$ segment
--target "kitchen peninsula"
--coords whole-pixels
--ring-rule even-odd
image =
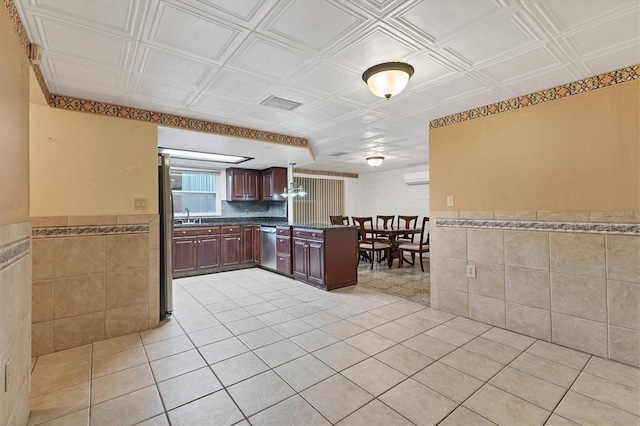
[[[198,223],[178,223],[174,224],[172,259],[174,278],[197,275],[254,267],[260,264],[260,226],[277,227],[279,239],[278,247],[279,257],[277,272],[322,289],[329,290],[357,284],[357,271],[358,257],[356,228],[351,226],[296,223],[286,222],[285,218],[228,218],[204,218]]]

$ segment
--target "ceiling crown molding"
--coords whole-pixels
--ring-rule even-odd
[[[495,103],[435,119],[430,121],[429,128],[433,129],[474,119],[548,102],[599,89],[629,82],[640,78],[640,63],[631,66],[590,77],[580,80]]]

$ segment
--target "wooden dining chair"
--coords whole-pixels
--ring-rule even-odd
[[[336,215],[338,216],[328,216],[330,217],[330,221],[332,225],[349,225],[349,218],[346,216]]]
[[[423,253],[429,252],[429,217],[423,217],[420,239],[418,243],[412,242],[403,242],[398,245],[399,255],[399,267],[402,267],[404,262],[412,263],[405,259],[404,258],[404,252],[410,252],[412,257],[413,265],[415,262],[415,255],[418,254],[420,261],[421,270],[424,272],[423,259]]]
[[[391,245],[388,240],[384,241],[376,239],[372,232],[373,228],[373,217],[352,217],[353,224],[358,227],[358,231],[359,239],[358,243],[359,251],[366,254],[367,260],[371,262],[371,269],[373,269],[374,253],[384,253],[384,258],[390,258]]]
[[[410,216],[398,215],[398,227],[404,229],[415,228],[418,220],[418,216]],[[404,234],[397,237],[396,241],[400,243],[405,242],[409,242],[413,243],[415,234]]]

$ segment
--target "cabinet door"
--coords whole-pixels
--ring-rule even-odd
[[[245,187],[246,173],[237,171],[233,173],[232,178],[232,200],[245,200]]]
[[[260,247],[261,239],[260,230],[260,226],[254,226],[253,229],[253,260],[256,264],[260,262]]]
[[[245,175],[246,177],[245,182],[245,186],[244,190],[245,200],[259,200],[260,184],[260,171],[247,170]]]
[[[268,201],[273,199],[273,174],[272,170],[267,170],[262,172],[261,196],[260,200]]]
[[[221,262],[222,266],[235,265],[240,264],[241,244],[241,239],[240,234],[229,234],[221,236]]]
[[[197,237],[177,237],[173,239],[173,251],[172,258],[173,272],[178,272],[195,271],[197,266]]]
[[[324,246],[323,242],[315,241],[308,241],[308,281],[321,285],[324,285]]]
[[[293,273],[296,279],[303,281],[307,281],[307,266],[308,262],[307,255],[307,241],[302,239],[293,239]]]
[[[218,267],[220,266],[220,237],[216,235],[214,236],[206,236],[198,237],[198,269],[202,269]]]
[[[254,257],[253,250],[253,225],[242,225],[242,254],[241,259],[242,263],[249,263],[253,262]]]

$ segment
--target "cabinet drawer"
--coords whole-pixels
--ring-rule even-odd
[[[290,255],[291,249],[290,237],[285,237],[277,236],[276,239],[276,253]]]
[[[278,255],[277,257],[277,261],[276,265],[277,271],[288,274],[291,274],[291,258],[288,256],[282,256]]]
[[[239,234],[241,231],[241,226],[239,225],[233,225],[231,226],[221,226],[221,234]]]
[[[291,228],[289,227],[282,227],[278,226],[277,228],[276,226],[276,231],[277,235],[286,236],[290,236],[291,234]]]
[[[211,235],[215,234],[216,235],[220,233],[220,227],[198,227],[196,228],[175,228],[173,233],[173,237],[197,236],[204,235]]]
[[[319,230],[294,228],[293,231],[293,236],[296,238],[312,239],[319,240],[323,240],[323,231]]]

